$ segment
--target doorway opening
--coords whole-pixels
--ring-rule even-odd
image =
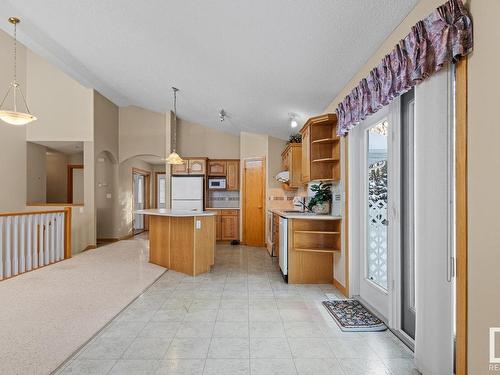
[[[132,191],[133,202],[132,206],[134,211],[150,208],[150,172],[134,168],[132,170],[132,183],[133,193]],[[134,213],[132,226],[133,230],[133,235],[136,235],[148,230],[148,219],[143,215]]]

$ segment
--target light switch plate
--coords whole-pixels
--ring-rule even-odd
[[[112,198],[112,194],[111,193],[107,193],[106,196],[107,199],[111,199]]]
[[[201,229],[201,220],[196,220],[196,229]]]

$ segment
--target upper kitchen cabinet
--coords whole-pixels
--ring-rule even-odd
[[[205,175],[206,173],[206,166],[207,160],[202,158],[198,158],[200,159],[189,159],[189,173],[192,174]]]
[[[239,182],[240,174],[239,161],[237,160],[229,160],[227,161],[226,162],[226,189],[229,190],[239,190]]]
[[[189,162],[186,160],[184,160],[184,163],[180,164],[175,164],[171,165],[171,174],[174,175],[185,175],[189,174]]]
[[[289,180],[287,184],[289,188],[299,188],[302,184],[302,145],[299,143],[289,143],[285,149],[282,153],[282,165],[283,169],[289,172]]]
[[[184,163],[177,165],[171,165],[171,175],[205,175],[206,171],[207,159],[205,158],[184,158]]]
[[[340,137],[336,136],[337,116],[334,114],[326,114],[319,116],[313,117],[309,119],[301,130],[302,138],[302,182],[307,182],[315,180],[322,180],[335,181],[340,179]]]
[[[208,163],[208,175],[211,176],[225,176],[226,174],[226,168],[227,164],[225,160],[209,160]]]

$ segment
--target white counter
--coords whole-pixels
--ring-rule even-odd
[[[342,220],[342,217],[338,216],[327,215],[323,215],[311,213],[291,212],[284,212],[288,210],[272,209],[271,209],[267,211],[270,211],[282,217],[289,219],[315,220]]]
[[[143,210],[137,210],[132,213],[139,214],[155,216],[181,217],[190,217],[211,216],[215,216],[217,212],[205,211],[174,211],[170,209],[147,209]]]

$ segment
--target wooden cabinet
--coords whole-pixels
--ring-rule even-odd
[[[216,240],[230,241],[239,239],[239,210],[229,209],[221,209],[217,210],[216,223]]]
[[[221,218],[220,213],[218,213],[215,220],[216,222],[216,240],[220,240],[222,239],[221,234]]]
[[[221,240],[230,240],[237,239],[238,237],[238,215],[234,216],[222,215],[221,218]]]
[[[310,181],[310,127],[304,127],[301,131],[302,136],[301,151],[301,179],[302,183],[306,183]]]
[[[189,163],[190,162],[186,161],[182,164],[176,165],[171,165],[171,174],[174,175],[181,175],[188,174],[189,172]]]
[[[225,176],[226,174],[226,161],[224,160],[209,160],[208,165],[208,175],[211,176]]]
[[[297,219],[288,219],[288,284],[311,284],[332,283],[333,279],[333,258],[335,253],[340,253],[341,249],[341,220],[319,220]]]
[[[287,184],[288,187],[293,188],[299,188],[302,184],[302,145],[299,143],[290,143],[285,149],[282,154],[282,163],[283,169],[289,171],[289,181]]]
[[[195,174],[204,175],[206,172],[206,159],[189,159],[189,174]]]
[[[273,227],[272,225],[273,231],[273,255],[279,258],[280,235],[279,230],[279,215],[275,213],[273,213]]]
[[[326,114],[319,116],[313,117],[309,119],[301,130],[302,138],[302,180],[304,183],[314,180],[322,180],[335,181],[340,180],[340,137],[336,136],[337,118],[336,114]]]
[[[179,165],[171,165],[171,175],[186,175],[190,174],[195,175],[206,175],[206,170],[207,158],[184,158],[184,163]]]
[[[239,161],[237,160],[230,160],[226,161],[226,190],[239,190],[239,184],[240,174]]]

